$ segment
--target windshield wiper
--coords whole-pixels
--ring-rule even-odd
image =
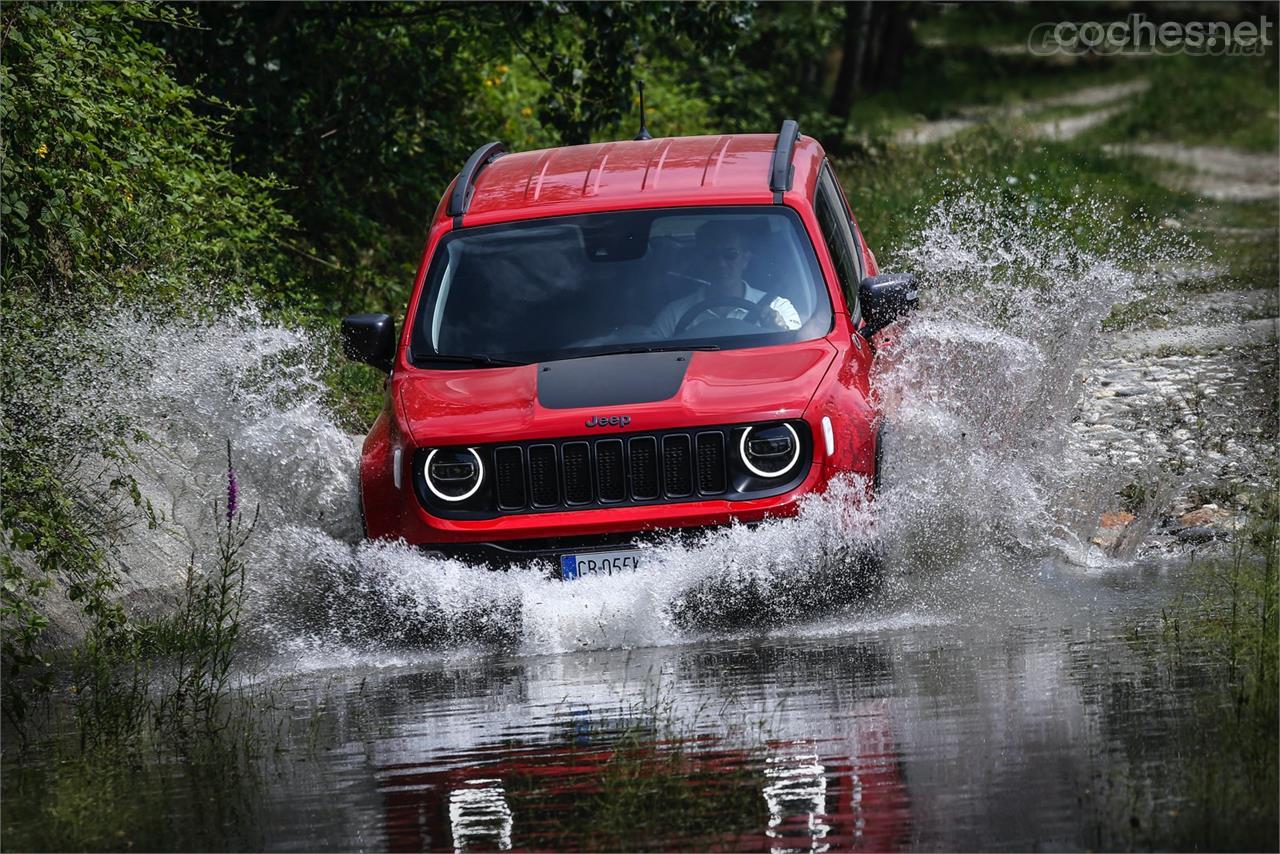
[[[681,345],[640,346],[628,349],[620,352],[633,353],[647,353],[668,352],[691,351],[717,351],[721,349],[718,345],[709,344],[693,345],[686,344]]]
[[[574,356],[569,358],[586,358],[611,355],[693,351],[717,351],[721,349],[718,345],[708,344],[694,344],[676,345],[638,346],[609,350],[588,352],[578,356]]]
[[[466,355],[456,354],[422,353],[413,355],[413,364],[418,365],[425,363],[439,362],[462,364],[469,364],[477,366],[492,367],[523,366],[529,364],[528,362],[496,358],[485,354],[472,354]]]

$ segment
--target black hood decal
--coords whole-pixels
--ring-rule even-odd
[[[690,352],[677,352],[618,354],[566,360],[539,365],[537,377],[537,398],[542,407],[555,409],[618,406],[654,402],[669,399],[678,393],[689,364]]]

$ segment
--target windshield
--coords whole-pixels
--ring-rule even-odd
[[[719,207],[600,213],[460,230],[446,236],[435,254],[413,326],[411,354],[415,363],[436,367],[464,367],[553,360],[611,352],[653,349],[740,349],[809,340],[826,334],[832,325],[832,308],[811,244],[796,213],[784,207]],[[447,360],[436,355],[484,358]]]

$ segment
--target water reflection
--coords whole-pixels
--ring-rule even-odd
[[[782,845],[781,841],[798,841],[797,836],[808,842],[803,849],[822,853],[830,850],[830,845],[824,841],[831,828],[823,819],[827,811],[826,801],[827,787],[826,770],[814,753],[792,753],[785,749],[766,759],[765,775],[771,782],[762,790],[769,809],[768,838],[780,841],[770,846],[773,854],[803,850],[797,845]]]
[[[387,674],[363,701],[377,706],[382,723],[395,723],[368,747],[378,762],[388,848],[395,850],[471,850],[515,847],[590,848],[614,831],[608,815],[643,798],[652,809],[685,817],[694,835],[685,837],[678,817],[668,839],[655,841],[657,847],[715,843],[736,850],[819,851],[901,847],[909,842],[910,813],[886,695],[893,681],[892,653],[879,639],[850,639],[836,645],[734,643],[667,650],[592,652],[574,656],[521,660],[518,665],[487,669],[501,678],[472,677],[449,669]],[[830,717],[843,723],[813,738],[774,738],[784,722]],[[692,816],[699,803],[709,803],[709,816]]]
[[[475,849],[487,849],[510,850],[512,843],[512,812],[506,801],[505,792],[499,779],[474,779],[465,781],[466,788],[452,790],[449,794],[449,822],[455,851],[460,852]]]

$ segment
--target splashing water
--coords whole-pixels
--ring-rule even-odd
[[[915,609],[929,596],[931,579],[950,572],[994,578],[1061,545],[1064,513],[1081,491],[1096,489],[1097,467],[1079,456],[1067,430],[1078,397],[1080,372],[1112,307],[1141,291],[1132,259],[1152,247],[1085,253],[1065,234],[1034,224],[1028,213],[961,196],[929,212],[920,237],[899,259],[922,278],[924,306],[875,365],[875,385],[888,413],[882,492],[871,509],[857,505],[858,483],[842,483],[806,502],[797,518],[712,531],[692,544],[671,541],[650,546],[641,569],[628,575],[557,582],[532,567],[497,573],[427,556],[402,544],[360,542],[356,476],[360,439],[341,430],[325,410],[319,369],[324,353],[312,337],[245,310],[210,321],[161,321],[116,314],[93,331],[98,347],[117,354],[120,367],[109,375],[81,371],[68,384],[69,422],[114,411],[151,437],[138,446],[138,484],[162,518],[157,531],[136,527],[119,548],[130,598],[160,606],[178,589],[189,554],[207,549],[213,500],[225,486],[225,439],[233,443],[240,505],[261,507],[259,526],[250,547],[247,633],[263,650],[326,664],[404,649],[507,649],[532,652],[681,642],[701,635],[790,626],[801,632],[822,612],[849,627]],[[864,583],[861,563],[849,557],[870,547],[884,552],[889,584],[875,609],[854,595]],[[1060,212],[1064,221],[1101,215],[1084,207]]]
[[[1065,549],[1078,553],[1097,519],[1096,512],[1078,512],[1096,495],[1112,496],[1122,478],[1085,453],[1070,427],[1080,395],[1080,379],[1098,345],[1102,323],[1117,305],[1137,301],[1169,287],[1168,280],[1152,274],[1153,266],[1193,255],[1191,244],[1150,233],[1121,242],[1122,224],[1095,228],[1108,217],[1097,203],[1054,209],[1029,201],[995,203],[976,192],[946,200],[928,213],[920,238],[899,259],[922,278],[922,310],[877,361],[873,381],[887,412],[886,462],[878,507],[881,536],[903,567],[939,569],[974,565],[965,557]],[[1082,249],[1069,232],[1082,223],[1114,236],[1095,252]],[[1088,519],[1082,532],[1065,523],[1074,516]]]

